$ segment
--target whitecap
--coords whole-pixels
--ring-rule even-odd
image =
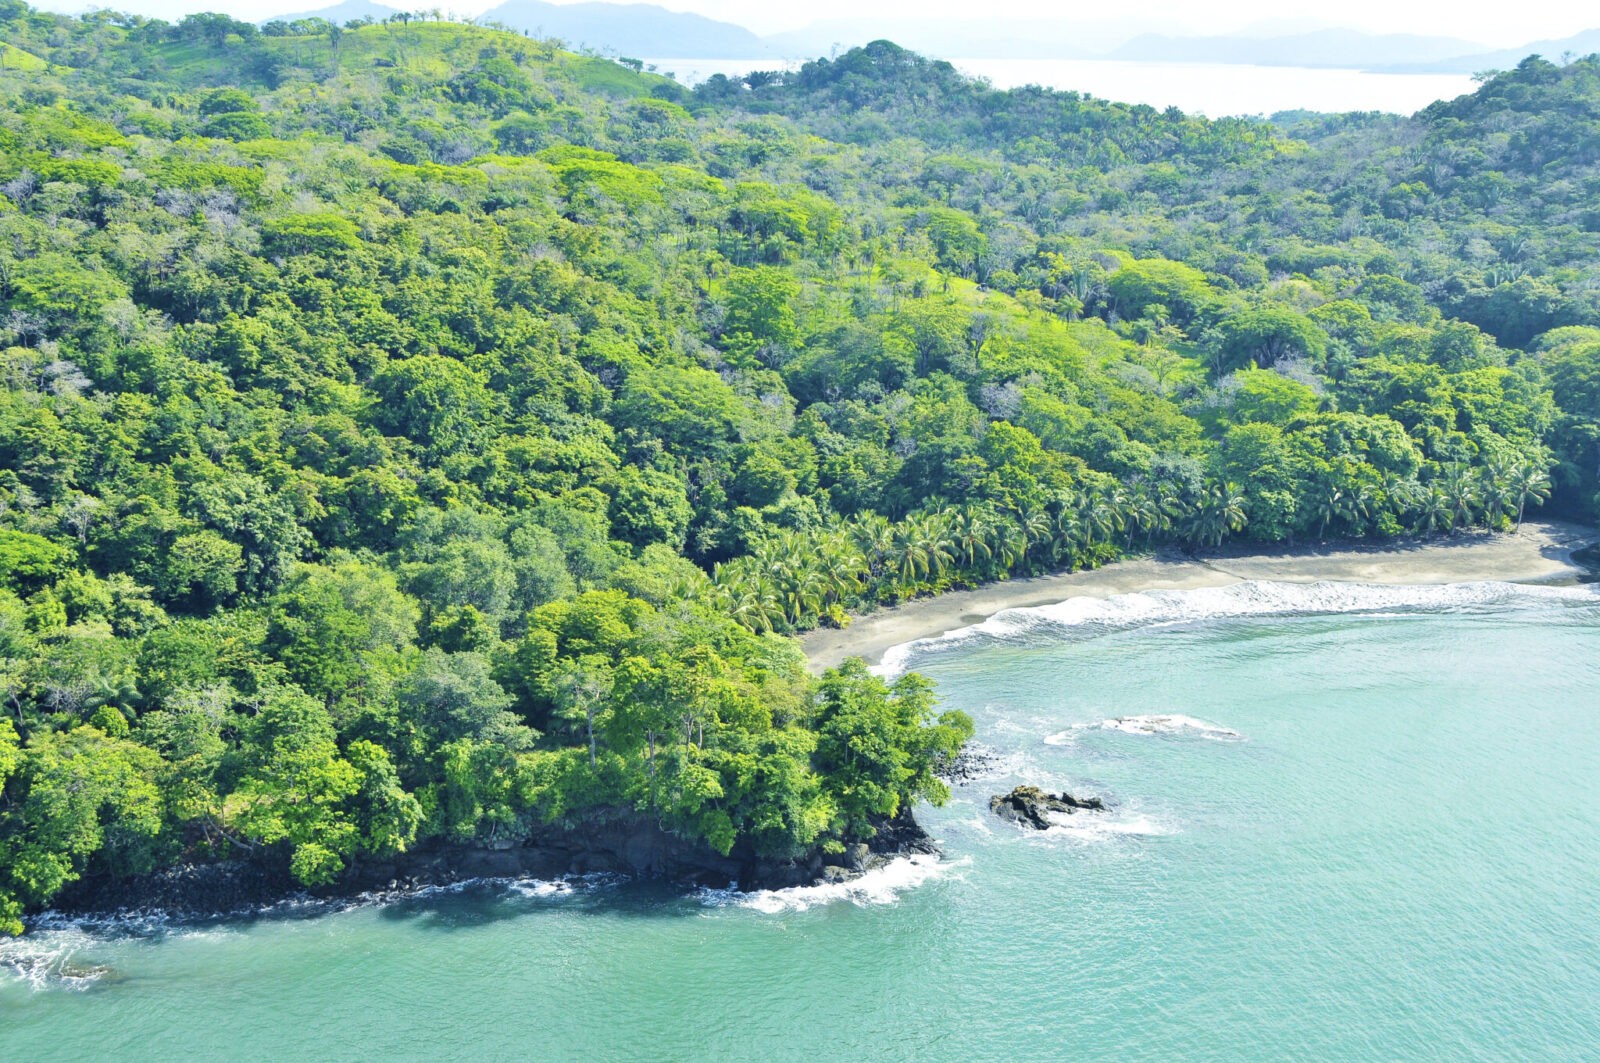
[[[98,942],[92,935],[78,928],[72,927],[32,933],[24,937],[0,941],[0,971],[36,990],[51,988],[73,991],[84,991],[114,975],[113,969],[94,960],[92,950]]]
[[[977,624],[889,648],[874,672],[890,679],[905,671],[917,655],[948,650],[976,641],[1021,643],[1045,634],[1089,636],[1107,631],[1256,616],[1367,613],[1395,615],[1426,611],[1461,612],[1528,603],[1564,601],[1582,604],[1600,603],[1600,588],[1593,586],[1547,586],[1488,581],[1441,585],[1390,585],[1325,581],[1306,583],[1251,580],[1220,587],[1180,590],[1158,590],[1100,597],[1076,596],[1052,605],[1003,610]]]
[[[1126,837],[1141,837],[1162,836],[1176,833],[1173,829],[1143,814],[1139,814],[1124,818],[1108,818],[1098,815],[1081,813],[1072,815],[1051,813],[1052,826],[1042,833],[1045,838],[1058,837],[1084,842],[1104,842]]]
[[[1190,733],[1206,739],[1221,741],[1241,740],[1243,736],[1235,730],[1183,714],[1162,714],[1158,713],[1109,718],[1092,727],[1136,735],[1168,735]]]
[[[862,907],[895,903],[902,893],[970,864],[970,858],[947,863],[936,856],[919,854],[899,858],[848,881],[772,890],[743,891],[733,886],[723,889],[701,888],[697,897],[706,907],[742,907],[768,914],[803,911],[817,906],[845,902]]]
[[[567,876],[552,880],[532,878],[521,878],[503,881],[505,891],[520,897],[535,899],[567,898],[618,885],[627,880],[623,876],[603,873],[592,873],[579,876]]]

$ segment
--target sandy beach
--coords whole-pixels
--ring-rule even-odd
[[[1299,582],[1335,581],[1399,585],[1443,584],[1490,580],[1513,582],[1559,582],[1576,578],[1582,571],[1571,555],[1600,539],[1596,530],[1566,523],[1528,521],[1517,534],[1464,533],[1454,538],[1367,546],[1356,544],[1274,550],[1260,553],[1215,552],[1191,558],[1175,552],[1127,560],[1093,570],[1005,581],[913,601],[856,618],[847,629],[816,629],[801,638],[813,670],[819,672],[855,655],[875,664],[894,646],[975,624],[1002,610],[1055,604],[1077,596],[1101,597],[1152,590],[1178,590],[1226,586],[1248,580]]]

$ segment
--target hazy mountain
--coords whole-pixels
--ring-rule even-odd
[[[1552,61],[1559,61],[1564,54],[1583,56],[1600,52],[1600,29],[1590,29],[1567,38],[1537,41],[1515,48],[1489,52],[1482,52],[1434,61],[1403,61],[1383,67],[1386,72],[1405,73],[1474,73],[1485,70],[1513,68],[1529,55],[1538,54]]]
[[[377,21],[381,21],[398,12],[396,8],[370,2],[370,0],[345,0],[341,3],[317,10],[272,16],[261,21],[263,25],[275,21],[291,22],[311,18],[321,18],[340,25],[362,18],[371,18]]]
[[[743,27],[694,14],[673,12],[655,5],[594,3],[554,4],[531,0],[510,0],[484,13],[480,19],[551,37],[561,38],[574,46],[586,46],[636,57],[663,58],[741,58],[768,56],[773,50],[761,38]]]
[[[484,13],[481,19],[603,51],[642,58],[685,59],[811,58],[886,38],[923,54],[956,58],[1077,59],[1088,58],[1357,69],[1413,73],[1466,73],[1511,67],[1534,52],[1555,60],[1567,52],[1583,55],[1600,51],[1600,28],[1560,40],[1534,42],[1520,47],[1488,52],[1483,45],[1451,37],[1370,33],[1340,28],[1311,28],[1304,18],[1267,20],[1225,37],[1177,33],[1139,33],[1149,22],[1114,18],[1089,21],[940,19],[895,20],[872,16],[821,21],[801,29],[762,38],[742,26],[648,4],[581,3],[559,4],[533,0],[510,0]],[[318,16],[341,24],[364,16],[382,20],[398,9],[368,0],[344,0],[335,7],[274,17],[285,21]]]
[[[1368,69],[1400,63],[1434,62],[1464,56],[1482,48],[1479,44],[1454,38],[1395,34],[1376,35],[1348,29],[1325,29],[1307,33],[1265,37],[1218,36],[1210,37],[1189,37],[1149,34],[1135,38],[1106,56],[1113,59],[1137,61],[1167,61],[1307,67]]]
[[[526,32],[563,39],[575,48],[584,46],[628,56],[658,58],[758,58],[773,54],[773,49],[758,36],[741,26],[692,14],[674,12],[656,5],[591,2],[572,4],[545,3],[540,0],[509,0],[479,16],[479,21],[499,23]],[[318,10],[274,16],[263,22],[318,17],[341,24],[366,16],[380,21],[400,10],[416,10],[409,6],[399,9],[365,0],[343,0],[339,4]]]

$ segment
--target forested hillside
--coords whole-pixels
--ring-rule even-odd
[[[0,4],[0,694],[0,926],[82,876],[122,876],[182,860],[244,855],[287,861],[306,884],[335,882],[350,863],[429,843],[512,845],[598,809],[629,808],[720,851],[833,852],[942,786],[932,774],[971,731],[915,675],[890,688],[855,666],[815,683],[788,633],[951,585],[1107,560],[1155,545],[1445,534],[1472,524],[1506,528],[1543,502],[1592,517],[1600,465],[1599,61],[1524,64],[1412,119],[1352,115],[1214,122],[1043,90],[997,92],[883,42],[790,74],[714,80],[695,91],[614,62],[490,29],[408,19],[348,28],[191,16],[176,26],[102,13],[71,19]]]

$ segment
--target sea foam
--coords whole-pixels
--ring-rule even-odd
[[[1187,715],[1174,713],[1153,713],[1110,718],[1097,722],[1075,724],[1071,728],[1045,737],[1043,741],[1050,745],[1068,745],[1074,742],[1082,731],[1091,729],[1113,731],[1134,735],[1189,735],[1214,741],[1240,741],[1244,737],[1235,730]]]
[[[969,865],[970,859],[945,861],[936,856],[919,854],[899,858],[848,881],[770,890],[741,891],[735,887],[720,889],[702,888],[698,894],[700,902],[707,907],[742,907],[769,914],[804,911],[817,906],[844,902],[862,907],[895,903],[904,892]]]
[[[1172,834],[1174,830],[1144,814],[1131,815],[1125,818],[1103,818],[1097,815],[1085,814],[1051,814],[1052,826],[1042,834],[1047,839],[1058,837],[1080,842],[1103,842],[1125,837],[1148,837]]]
[[[1490,581],[1440,585],[1388,585],[1326,581],[1307,583],[1252,580],[1221,587],[1181,590],[1159,590],[1099,597],[1077,596],[1049,606],[1001,610],[980,623],[889,648],[874,671],[889,679],[903,673],[916,656],[948,650],[976,642],[1023,643],[1048,634],[1059,638],[1086,637],[1109,631],[1256,616],[1368,613],[1453,612],[1480,610],[1523,603],[1569,601],[1580,604],[1600,603],[1600,590],[1593,586],[1539,586]]]
[[[105,979],[111,973],[108,967],[77,958],[93,947],[94,939],[85,931],[61,929],[0,942],[0,971],[9,978],[23,982],[35,990],[52,988],[83,992]]]

